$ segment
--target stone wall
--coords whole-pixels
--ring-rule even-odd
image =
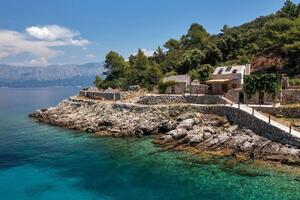
[[[165,104],[187,103],[198,104],[222,104],[227,103],[221,96],[217,95],[155,95],[151,96],[141,96],[137,103],[142,104],[148,105]]]
[[[203,84],[195,85],[197,84],[192,84],[188,86],[190,89],[189,93],[190,92],[192,94],[206,94],[207,92],[208,86]]]
[[[93,92],[85,91],[81,90],[79,93],[79,96],[86,97],[93,99],[104,100],[109,100],[113,101],[126,99],[130,94],[131,93],[123,92]]]
[[[176,83],[172,86],[168,87],[166,91],[166,94],[184,94],[187,90],[187,84],[184,82],[178,82]]]
[[[282,96],[281,103],[284,104],[296,103],[300,103],[300,89],[286,89],[282,90]]]
[[[300,139],[276,127],[269,124],[264,121],[259,119],[244,111],[234,107],[213,106],[209,106],[211,107],[202,108],[202,112],[211,113],[223,116],[225,116],[232,122],[242,127],[245,127],[251,130],[257,134],[261,136],[269,139],[272,141],[284,144],[292,145],[297,147],[300,148]]]
[[[239,93],[242,92],[242,89],[232,89],[230,90],[224,95],[226,99],[227,98],[228,99],[234,103],[238,103],[239,101]]]
[[[221,116],[226,116],[229,121],[240,126],[251,130],[257,134],[270,140],[285,145],[291,145],[300,148],[300,139],[280,129],[269,124],[264,121],[257,118],[246,112],[235,107],[216,105],[205,106],[203,105],[189,105],[185,104],[177,105],[163,105],[151,106],[147,105],[125,104],[116,104],[113,106],[117,109],[133,110],[141,112],[147,112],[152,110],[150,109],[155,109],[159,108],[161,110],[166,110],[170,113],[176,114],[193,111],[208,114],[215,114]]]
[[[285,117],[296,118],[300,118],[300,107],[256,107],[255,109],[264,113],[266,113],[273,116],[277,116],[279,115]]]
[[[244,101],[240,103],[249,104],[261,104],[259,103],[266,105],[270,105],[274,104],[274,101],[271,94],[264,93],[264,95],[263,102],[260,102],[259,98],[259,94],[258,92],[254,94],[249,98],[243,90],[242,88],[238,89],[232,89],[227,92],[224,96],[228,99],[235,103],[238,103],[240,99],[239,98],[240,93],[243,93],[244,97]],[[277,99],[280,99],[280,95],[278,95]]]

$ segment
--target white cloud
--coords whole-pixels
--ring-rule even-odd
[[[147,57],[153,56],[154,52],[153,50],[141,49]]]
[[[88,40],[79,38],[78,39],[79,33],[63,27],[56,25],[49,25],[45,26],[35,26],[26,28],[25,32],[20,32],[9,30],[0,30],[0,59],[20,54],[25,53],[29,54],[33,59],[25,62],[31,63],[34,65],[39,63],[42,64],[47,64],[49,58],[56,57],[63,54],[63,52],[53,48],[53,47],[74,46],[79,46],[84,47],[90,43]]]
[[[45,26],[34,26],[26,28],[26,32],[30,35],[36,38],[43,40],[58,40],[63,39],[63,40],[71,38],[78,35],[79,34],[75,32],[68,29],[67,28],[56,25],[47,25]]]
[[[89,58],[95,58],[96,56],[92,54],[87,54],[86,57]]]
[[[147,57],[153,56],[153,55],[155,51],[151,50],[148,50],[144,48],[141,49]],[[137,52],[136,52],[131,55],[137,55]]]
[[[75,39],[76,36],[79,36],[79,33],[64,27],[56,25],[47,25],[45,26],[34,26],[27,28],[26,29],[27,34],[33,37],[34,38],[41,40],[50,41],[58,41],[65,42],[65,45],[84,46],[90,43],[88,42],[90,41],[83,39]]]

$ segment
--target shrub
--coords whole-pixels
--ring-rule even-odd
[[[163,82],[165,81],[160,81],[158,85],[158,86],[160,93],[165,94],[168,88],[173,86],[177,83],[174,81],[167,81]]]

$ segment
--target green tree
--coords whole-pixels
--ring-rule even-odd
[[[165,48],[169,50],[174,50],[179,48],[180,46],[180,42],[178,40],[174,39],[169,39],[164,45]]]
[[[193,49],[185,52],[182,56],[178,64],[178,73],[182,74],[186,74],[187,73],[193,69],[194,69],[198,66],[204,61],[205,57],[205,55],[201,50],[197,49]]]
[[[248,97],[250,97],[256,93],[259,92],[265,92],[272,95],[273,99],[275,99],[276,95],[279,93],[280,89],[280,85],[277,78],[275,74],[253,74],[249,76],[245,76],[245,80],[244,89]]]
[[[154,52],[153,56],[153,60],[157,63],[161,63],[163,62],[165,58],[165,54],[162,48],[159,46]]]
[[[280,13],[284,15],[284,16],[293,17],[297,17],[299,14],[298,10],[298,6],[290,0],[286,0],[284,3],[284,6],[281,8]]]
[[[100,89],[106,87],[104,85],[104,81],[101,77],[97,76],[96,77],[93,83],[94,85],[95,86]]]
[[[201,49],[205,48],[209,41],[209,37],[210,37],[209,33],[207,32],[203,26],[196,23],[195,23],[190,26],[190,27],[187,34],[183,36],[182,36],[181,40],[184,45],[190,48],[196,48]]]
[[[128,74],[128,80],[130,84],[146,85],[145,84],[145,80],[147,76],[147,69],[148,71],[152,64],[148,58],[141,49],[139,49],[137,54],[135,55],[131,55],[129,58],[130,70]]]
[[[145,76],[143,81],[142,82],[142,86],[150,90],[152,90],[154,86],[158,84],[162,77],[163,76],[158,66],[153,65],[149,65],[151,66],[148,66],[146,72],[146,76]]]
[[[165,82],[161,80],[158,84],[158,88],[160,92],[160,93],[165,94],[168,88],[173,86],[177,83],[174,81],[165,81]]]
[[[209,80],[210,74],[213,72],[214,68],[209,64],[205,64],[201,66],[200,67],[198,70],[198,75],[199,73],[198,79],[200,83],[204,83],[205,81]]]
[[[112,80],[117,79],[120,77],[124,77],[127,69],[128,68],[128,64],[126,63],[124,58],[122,56],[115,52],[111,51],[106,56],[105,65],[104,63],[104,68],[108,69],[108,74],[106,80],[108,81]]]
[[[193,69],[188,73],[190,78],[190,86],[191,84],[194,80],[198,80],[201,83],[203,83],[209,79],[210,75],[210,74],[213,70],[213,67],[211,65],[207,64],[203,65],[202,65],[197,68],[198,69]],[[190,89],[190,94],[191,92],[191,87]]]

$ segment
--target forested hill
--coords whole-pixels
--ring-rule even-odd
[[[300,5],[295,4],[291,0],[287,0],[284,4],[281,9],[271,15],[260,17],[248,23],[235,27],[224,26],[219,34],[209,34],[202,25],[195,23],[191,25],[186,34],[182,35],[180,38],[170,39],[163,45],[164,48],[158,47],[153,56],[147,58],[140,49],[137,55],[131,55],[128,62],[120,55],[116,52],[108,52],[104,67],[108,69],[108,75],[106,80],[97,79],[97,87],[123,87],[132,84],[138,84],[144,87],[150,88],[157,84],[162,77],[174,74],[182,74],[191,73],[196,79],[205,80],[210,71],[217,65],[227,65],[251,63],[253,71],[272,71],[276,73],[284,73],[293,76],[300,74]]]
[[[260,17],[248,23],[235,27],[224,26],[219,35],[210,35],[200,24],[192,24],[187,34],[183,35],[180,39],[171,39],[163,45],[168,50],[165,57],[160,64],[164,72],[167,72],[171,66],[176,71],[183,73],[189,71],[193,66],[186,65],[182,65],[187,58],[194,54],[200,55],[198,59],[199,64],[210,64],[214,66],[218,64],[243,64],[251,61],[255,67],[278,67],[276,68],[286,67],[290,73],[300,73],[300,6],[288,0],[278,12],[267,16]]]

